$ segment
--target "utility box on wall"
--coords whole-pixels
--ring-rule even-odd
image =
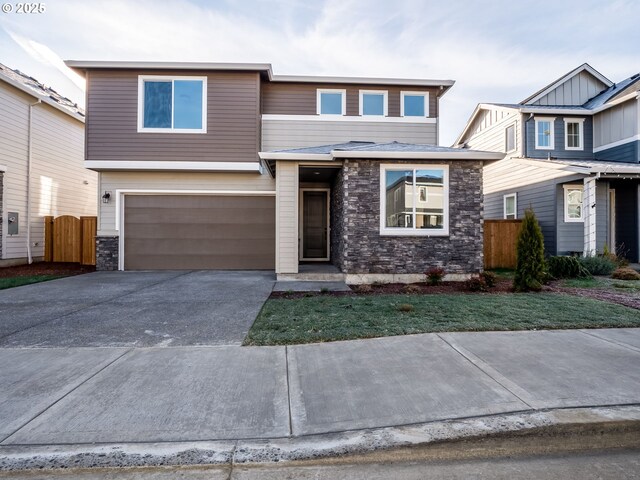
[[[16,212],[8,212],[7,218],[8,220],[8,225],[7,234],[10,235],[17,235],[19,232],[19,214]]]

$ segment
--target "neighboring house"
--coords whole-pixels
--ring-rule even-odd
[[[529,206],[536,212],[544,234],[547,253],[553,255],[580,254],[588,255],[603,251],[605,246],[635,262],[639,260],[640,226],[639,222],[640,176],[640,75],[635,75],[615,84],[587,64],[583,64],[518,104],[479,104],[456,142],[455,147],[505,152],[507,158],[486,167],[484,173],[485,219],[520,218]]]
[[[349,282],[408,280],[419,278],[430,267],[438,265],[461,277],[482,270],[482,163],[503,158],[501,153],[465,151],[437,146],[439,100],[454,81],[285,76],[273,75],[269,64],[166,63],[70,61],[66,63],[87,77],[86,167],[100,172],[100,203],[97,259],[99,270],[172,269],[275,269],[279,278],[313,278],[314,272],[334,272]],[[397,196],[391,204],[384,199]]]
[[[97,215],[97,173],[84,169],[84,115],[77,105],[29,76],[0,64],[0,218],[0,266],[24,263],[34,260],[41,260],[44,254],[44,216],[54,216],[65,215],[83,216]]]

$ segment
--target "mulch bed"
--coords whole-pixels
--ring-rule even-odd
[[[352,286],[352,292],[272,292],[270,298],[281,298],[292,299],[323,295],[330,296],[371,295],[410,294],[422,295],[427,294],[463,294],[486,293],[508,293],[512,292],[512,280],[498,280],[497,284],[485,292],[473,292],[469,290],[464,282],[443,282],[442,284],[434,286],[424,283],[402,284],[403,283],[360,285]]]
[[[556,285],[552,285],[551,290],[559,293],[563,293],[573,295],[580,297],[589,298],[618,304],[636,309],[640,309],[640,298],[635,298],[622,293],[618,293],[600,289],[590,288],[585,288],[561,287]]]
[[[74,263],[35,262],[29,265],[20,265],[0,268],[0,278],[10,278],[28,276],[45,275],[68,276],[90,273],[95,271],[95,266],[82,265]]]

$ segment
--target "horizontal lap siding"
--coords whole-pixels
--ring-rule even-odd
[[[438,107],[437,96],[439,89],[432,87],[416,87],[361,85],[298,83],[275,83],[265,82],[262,86],[262,113],[267,114],[296,115],[315,115],[317,111],[316,101],[317,97],[317,89],[338,89],[347,91],[346,106],[346,115],[351,116],[359,116],[359,90],[388,90],[388,116],[393,117],[400,117],[400,91],[429,91],[429,117],[438,117]]]
[[[196,161],[247,162],[258,161],[260,89],[258,73],[180,71],[176,72],[140,71],[123,71],[91,71],[88,76],[87,121],[87,159],[94,161],[128,160],[133,161]],[[154,75],[207,76],[207,134],[160,133],[137,133],[138,75]]]
[[[591,160],[593,157],[593,122],[590,116],[575,118],[584,118],[583,126],[584,130],[583,138],[584,142],[583,150],[567,150],[565,144],[565,124],[564,119],[570,119],[573,117],[558,115],[539,115],[546,116],[555,117],[554,126],[554,150],[535,149],[535,120],[532,118],[526,121],[527,147],[526,156],[530,158],[548,158],[548,156],[564,159],[574,159]]]
[[[32,161],[31,184],[31,252],[34,257],[44,256],[44,216],[72,215],[77,216],[96,215],[97,193],[97,173],[84,169],[84,129],[82,123],[42,102],[32,108]],[[7,167],[4,177],[4,212],[19,212],[19,234],[12,236],[5,235],[2,252],[4,259],[27,258],[27,168],[28,146],[28,105],[35,102],[34,98],[26,95],[18,90],[0,82],[0,164]]]
[[[436,123],[405,123],[349,121],[313,120],[279,120],[263,119],[262,126],[262,151],[269,151],[341,143],[350,141],[397,142],[437,144]]]

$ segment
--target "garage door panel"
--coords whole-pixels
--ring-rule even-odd
[[[124,233],[125,269],[273,269],[275,265],[275,198],[271,196],[144,195],[135,195],[125,197]]]

